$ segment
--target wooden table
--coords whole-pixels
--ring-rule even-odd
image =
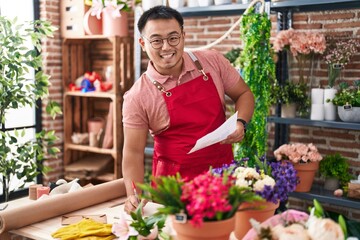
[[[18,236],[24,237],[24,239],[45,240],[49,240],[54,239],[50,235],[57,230],[62,227],[61,222],[61,215],[41,222],[35,223],[19,229],[10,231],[0,236],[1,240],[19,239]],[[126,198],[121,198],[102,203],[97,205],[86,208],[68,214],[66,215],[75,214],[84,214],[89,215],[102,214],[106,214],[108,223],[114,223],[115,217],[119,217],[123,209],[123,203]],[[32,201],[27,198],[23,198],[9,202],[8,208],[17,207],[27,204]],[[38,214],[35,211],[34,214]]]

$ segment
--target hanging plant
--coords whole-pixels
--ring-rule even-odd
[[[247,128],[247,132],[242,142],[235,145],[236,159],[241,159],[245,157],[249,158],[250,163],[254,163],[256,156],[262,156],[266,153],[267,147],[267,140],[266,121],[271,103],[270,93],[270,89],[275,81],[275,64],[273,58],[274,54],[270,42],[271,22],[266,13],[256,13],[252,7],[243,17],[240,25],[240,34],[243,45],[243,49],[234,66],[242,68],[242,76],[255,96],[255,110],[252,118]]]

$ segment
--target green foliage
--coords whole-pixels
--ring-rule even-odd
[[[241,49],[239,48],[234,48],[228,52],[224,55],[226,59],[227,58],[230,62],[231,64],[235,64],[236,60],[239,58],[241,51]]]
[[[37,100],[44,99],[48,96],[48,89],[50,85],[49,76],[40,71],[42,67],[41,49],[41,40],[47,37],[52,37],[55,29],[50,22],[38,20],[21,24],[16,23],[16,19],[12,21],[4,17],[0,16],[0,42],[1,46],[0,51],[0,123],[4,125],[6,112],[10,109],[16,109],[27,106],[35,106]],[[12,133],[8,132],[0,131],[0,173],[2,176],[1,181],[7,202],[9,192],[23,186],[18,186],[14,189],[9,189],[9,184],[14,175],[25,183],[32,181],[41,172],[47,172],[49,169],[41,163],[45,158],[45,154],[55,155],[60,150],[53,145],[57,139],[54,131],[36,133],[36,138],[29,141],[22,140],[25,134],[24,130],[20,131],[16,129]],[[57,114],[62,113],[59,105],[49,100],[49,104],[46,108],[47,112],[54,118]],[[34,81],[27,79],[26,76],[33,68],[36,72]],[[30,39],[32,44],[27,44]]]
[[[347,159],[337,152],[336,154],[330,155],[326,155],[320,163],[319,167],[319,171],[322,176],[329,177],[333,177],[339,180],[339,181],[342,186],[346,186],[351,179],[352,177],[349,172],[349,164],[347,161]]]
[[[360,80],[355,80],[353,86],[351,86],[346,82],[339,83],[340,89],[336,94],[333,100],[332,101],[333,104],[337,106],[343,106],[349,104],[353,106],[351,107],[360,107]],[[327,100],[328,102],[331,100]]]
[[[154,183],[155,181],[156,189],[150,184],[138,184],[139,188],[148,193],[148,195],[144,193],[144,198],[151,200],[155,202],[163,205],[163,207],[159,208],[158,211],[161,214],[165,214],[167,215],[179,213],[185,208],[185,204],[180,200],[182,192],[181,187],[185,182],[182,182],[179,173],[175,176],[163,177],[153,178]]]
[[[247,127],[247,132],[242,142],[234,145],[236,153],[236,159],[241,159],[245,157],[250,157],[250,161],[254,161],[254,156],[261,156],[265,154],[267,149],[267,140],[266,121],[271,103],[270,92],[269,90],[275,82],[275,64],[273,60],[273,51],[270,42],[271,21],[268,18],[267,14],[261,14],[255,13],[253,7],[247,14],[243,15],[240,30],[241,39],[244,47],[235,65],[242,69],[244,81],[248,84],[255,97],[255,105],[254,114],[250,122]]]
[[[271,92],[271,102],[276,103],[285,104],[289,104],[293,103],[297,104],[300,115],[304,115],[307,111],[310,105],[310,99],[307,94],[307,87],[305,83],[294,83],[290,81],[287,81],[282,85],[275,84]]]
[[[151,231],[154,227],[156,225],[161,236],[161,232],[161,231],[165,225],[165,223],[167,216],[162,214],[154,215],[152,215],[148,217],[143,217],[142,214],[143,205],[141,203],[138,208],[137,208],[135,212],[131,212],[130,214],[133,220],[130,225],[130,226],[134,227],[141,236],[148,236],[151,232]],[[130,236],[129,240],[130,239],[134,239],[135,240],[139,238],[136,236]],[[160,239],[157,236],[156,240]],[[163,234],[162,236],[164,236],[164,232]]]

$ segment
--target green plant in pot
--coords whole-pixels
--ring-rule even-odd
[[[339,116],[342,121],[353,122],[360,122],[360,80],[356,80],[352,86],[347,83],[348,82],[343,82],[339,84],[340,89],[332,100],[327,100],[328,102],[331,101],[334,105],[338,106],[338,112]]]
[[[306,116],[306,113],[307,115],[310,104],[310,100],[307,94],[307,87],[305,83],[294,83],[290,81],[286,81],[283,85],[274,85],[272,90],[271,93],[271,102],[279,103],[280,104],[284,105],[295,104],[297,108],[298,115],[301,116]]]
[[[32,182],[37,175],[42,172],[45,172],[50,169],[43,164],[46,154],[55,155],[60,150],[53,146],[57,138],[54,131],[43,131],[36,133],[34,139],[25,139],[25,129],[15,129],[11,131],[6,131],[5,127],[6,113],[11,109],[16,109],[28,106],[35,106],[38,100],[45,99],[48,95],[48,89],[50,85],[49,77],[41,71],[42,63],[42,59],[39,54],[41,51],[41,40],[47,37],[51,37],[55,29],[49,22],[38,20],[22,24],[18,24],[16,20],[12,21],[4,17],[0,16],[0,87],[0,118],[2,127],[0,131],[0,172],[1,176],[0,181],[2,185],[5,201],[9,201],[9,193],[25,185],[25,183]],[[59,105],[55,102],[49,100],[45,110],[54,117],[61,112]],[[27,75],[32,69],[37,71],[33,80],[29,80]],[[10,188],[10,182],[16,178],[19,180],[19,185]],[[31,44],[27,43],[31,39]]]
[[[351,174],[349,172],[349,165],[346,158],[341,155],[342,154],[336,153],[337,154],[326,155],[320,163],[319,167],[319,171],[321,176],[325,177],[325,189],[332,190],[334,190],[338,188],[338,186],[331,187],[333,186],[329,180],[330,179],[336,179],[340,185],[342,187],[346,186],[350,181],[352,178]]]

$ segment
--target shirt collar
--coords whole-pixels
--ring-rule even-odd
[[[172,77],[170,76],[172,75],[163,75],[158,72],[157,72],[152,63],[152,61],[149,61],[147,71],[148,74],[157,81],[162,84]],[[179,77],[181,78],[182,76],[188,72],[190,72],[196,70],[196,68],[192,60],[189,55],[185,52],[183,54],[184,63],[183,68],[181,72]]]

